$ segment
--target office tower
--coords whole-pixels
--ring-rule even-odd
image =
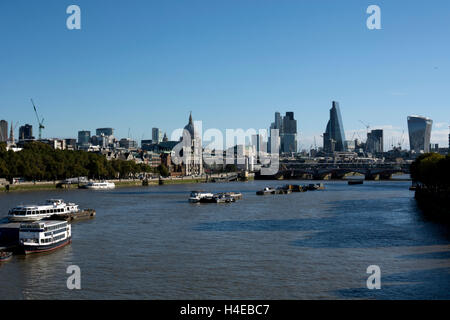
[[[323,142],[324,152],[331,153],[335,151],[345,151],[345,136],[342,119],[338,102],[332,101],[332,107],[330,110],[330,118],[327,124],[326,130],[323,136]]]
[[[162,142],[163,137],[162,132],[159,128],[152,128],[152,137],[153,143],[158,143]]]
[[[8,122],[4,120],[1,120],[0,123],[0,142],[6,142],[8,139]]]
[[[135,149],[139,146],[138,145],[136,141],[129,138],[122,138],[119,142],[119,146],[126,149]]]
[[[78,131],[78,145],[88,145],[90,142],[91,136],[91,132],[89,131]]]
[[[141,140],[141,147],[143,150],[148,151],[152,149],[152,147],[153,141],[151,140],[145,139],[147,140]]]
[[[297,152],[297,122],[294,118],[294,112],[286,112],[286,116],[282,117],[279,112],[275,112],[275,121],[271,123],[268,141],[267,146],[267,151],[272,153],[271,147],[271,143],[273,139],[271,132],[272,129],[278,129],[278,140],[279,152],[286,153],[290,153]]]
[[[76,147],[76,139],[72,138],[66,138],[65,140],[64,138],[65,144],[66,149],[75,149]]]
[[[297,120],[294,119],[294,112],[286,112],[286,114],[282,120],[282,133],[280,134],[281,144],[281,153],[293,153],[297,152]]]
[[[101,135],[108,136],[112,136],[113,134],[114,129],[112,128],[99,128],[97,129],[96,130],[96,135],[99,136],[103,136]]]
[[[379,129],[375,129],[377,130],[371,130],[373,131],[367,133],[367,137],[366,148],[367,152],[374,153],[382,153],[384,149],[383,142],[383,130]]]
[[[278,129],[281,131],[282,131],[283,121],[281,116],[279,112],[275,112],[275,121],[274,123],[275,127],[273,128]]]
[[[425,153],[430,152],[430,142],[432,126],[432,120],[425,117],[412,115],[407,118],[409,135],[410,150],[416,152],[416,153],[425,152]]]
[[[32,132],[32,125],[26,124],[25,125],[20,127],[19,130],[19,140],[30,140],[34,139]]]

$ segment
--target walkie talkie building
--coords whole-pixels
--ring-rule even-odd
[[[408,128],[409,134],[410,150],[416,152],[416,153],[425,152],[425,153],[430,152],[430,142],[432,126],[432,120],[428,118],[420,116],[408,116]]]

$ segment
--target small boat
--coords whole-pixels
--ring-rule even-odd
[[[26,205],[18,206],[10,210],[8,214],[8,219],[11,221],[36,221],[53,216],[57,215],[61,215],[72,214],[79,212],[78,204],[70,203],[66,203],[61,199],[48,199],[45,203],[38,205]]]
[[[52,251],[71,243],[71,225],[66,221],[56,221],[49,220],[45,221],[42,221],[30,223],[24,223],[20,224],[19,233],[19,242],[25,254],[38,253]]]
[[[272,187],[265,187],[264,189],[256,192],[257,195],[263,195],[272,194],[276,194],[276,189],[275,189]]]
[[[235,200],[239,200],[243,198],[243,197],[242,193],[238,192],[227,192],[224,194],[234,199]]]
[[[200,191],[192,191],[188,200],[192,203],[197,203],[202,201],[202,199],[204,200],[209,198],[213,198],[214,196],[214,194],[212,193]]]
[[[228,195],[224,193],[214,194],[213,201],[216,203],[228,203],[235,202],[236,200]]]
[[[5,262],[11,259],[13,254],[11,253],[13,252],[0,252],[0,263],[3,262]]]
[[[281,186],[283,187],[278,187],[276,190],[276,194],[288,194],[292,193],[292,190],[288,187],[290,186]]]
[[[294,192],[303,192],[307,191],[307,190],[306,186],[298,185],[291,185],[291,190]]]
[[[351,185],[363,184],[364,180],[360,179],[355,179],[353,180],[348,180],[348,184]]]
[[[103,190],[114,189],[115,187],[115,183],[106,181],[102,181],[98,182],[91,181],[86,184],[82,186],[79,187],[85,189],[99,190]]]

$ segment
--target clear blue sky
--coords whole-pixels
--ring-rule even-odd
[[[446,0],[437,1],[291,0],[174,0],[148,1],[58,0],[46,1],[1,0],[0,5],[0,118],[31,124],[37,137],[36,119],[29,98],[33,97],[46,124],[44,137],[77,137],[77,130],[105,127],[115,127],[117,137],[127,137],[129,128],[134,139],[151,138],[151,127],[159,127],[168,132],[186,125],[190,110],[195,120],[203,120],[203,128],[268,128],[275,112],[295,111],[301,146],[308,149],[315,135],[317,140],[325,128],[332,99],[339,101],[348,140],[356,129],[361,136],[366,130],[359,120],[386,129],[386,133],[399,139],[404,129],[407,146],[406,117],[411,114],[426,115],[434,120],[432,141],[447,146],[450,117],[450,2]],[[81,7],[82,30],[66,29],[66,9],[72,3]],[[366,8],[371,4],[380,5],[382,30],[367,30],[366,25]],[[388,136],[384,144],[392,142]]]

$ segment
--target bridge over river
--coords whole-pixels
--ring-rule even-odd
[[[370,180],[391,179],[392,175],[397,174],[410,174],[410,164],[388,163],[357,163],[351,162],[345,163],[311,163],[288,161],[281,161],[278,173],[272,176],[264,176],[258,175],[254,178],[261,179],[312,179],[316,180],[337,179],[342,179],[350,176],[359,175],[364,176],[366,180]]]

